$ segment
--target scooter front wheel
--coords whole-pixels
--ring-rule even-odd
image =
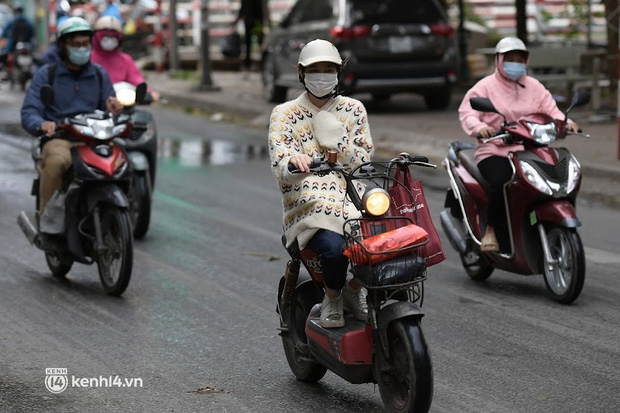
[[[107,294],[113,296],[118,296],[122,294],[128,286],[131,276],[133,260],[133,240],[130,221],[128,214],[126,210],[121,210],[114,206],[107,206],[102,210],[101,219],[103,246],[102,251],[98,254],[96,259],[99,271],[100,278],[104,289]]]
[[[428,348],[421,329],[419,319],[412,317],[393,321],[388,328],[387,333],[388,350],[387,355],[380,344],[373,361],[373,372],[378,385],[382,400],[388,412],[426,412],[430,409],[433,393],[433,376],[432,365]]]
[[[295,293],[294,299],[291,305],[287,308],[282,309],[283,313],[282,315],[287,325],[281,325],[281,327],[287,327],[287,331],[281,333],[285,355],[291,370],[298,380],[309,383],[314,383],[320,380],[326,373],[327,369],[313,360],[308,348],[307,337],[305,333],[305,326],[307,318],[314,303],[299,294]]]
[[[581,293],[585,280],[585,255],[582,242],[578,234],[575,229],[568,228],[557,226],[553,226],[548,229],[546,234],[552,260],[552,262],[547,262],[546,258],[543,258],[544,264],[544,277],[548,293],[553,300],[563,304],[568,304],[574,301]]]

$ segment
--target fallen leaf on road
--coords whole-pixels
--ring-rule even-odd
[[[221,393],[230,393],[226,390],[216,389],[209,386],[201,388],[194,390],[188,391],[188,393],[206,394]]]

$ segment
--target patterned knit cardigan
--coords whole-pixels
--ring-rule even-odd
[[[354,206],[346,198],[346,182],[340,173],[331,173],[321,177],[314,174],[291,174],[288,170],[289,159],[295,155],[306,154],[312,158],[319,157],[327,157],[328,149],[335,149],[338,153],[338,161],[345,165],[356,166],[371,159],[374,149],[368,125],[366,110],[362,103],[352,98],[338,96],[330,100],[320,110],[307,98],[307,93],[303,93],[298,98],[275,107],[271,113],[269,133],[269,148],[272,170],[277,180],[283,196],[283,226],[288,246],[297,238],[302,249],[317,229],[327,229],[343,235],[343,225],[345,220],[359,215]]]

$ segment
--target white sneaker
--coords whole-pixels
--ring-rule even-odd
[[[344,327],[345,323],[343,313],[343,299],[341,294],[338,298],[332,299],[326,294],[325,295],[322,304],[320,318],[320,325],[324,328],[337,328]]]
[[[353,314],[356,319],[360,321],[366,321],[368,317],[367,291],[364,287],[357,291],[353,290],[348,283],[343,290],[342,295],[344,299],[344,304]]]

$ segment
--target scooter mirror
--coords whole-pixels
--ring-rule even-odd
[[[40,98],[42,102],[46,108],[51,108],[53,107],[54,99],[54,92],[53,87],[48,84],[46,84],[41,87],[40,94]]]
[[[577,91],[573,96],[571,103],[571,106],[574,107],[583,106],[590,102],[591,94],[589,91]]]
[[[490,99],[483,97],[474,97],[470,98],[470,102],[471,106],[474,110],[485,112],[490,112],[499,113],[492,103]]]
[[[139,83],[136,88],[136,103],[139,104],[143,103],[145,99],[147,92],[147,84],[145,82]]]

